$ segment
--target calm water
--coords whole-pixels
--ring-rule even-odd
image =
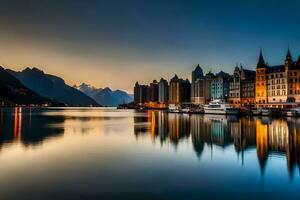
[[[243,118],[201,115],[169,114],[151,111],[147,112],[140,112],[129,110],[69,109],[14,109],[0,109],[0,195],[1,199],[116,199],[258,199],[268,198],[277,199],[289,198],[299,199],[300,193],[300,119],[290,118],[285,119],[255,118],[247,117]]]

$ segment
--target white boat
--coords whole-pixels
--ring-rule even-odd
[[[181,113],[182,111],[181,107],[178,105],[173,104],[169,104],[168,109],[169,112],[174,113]]]
[[[252,114],[255,115],[261,115],[262,113],[262,109],[260,108],[254,108],[256,109],[252,109]]]
[[[263,116],[267,116],[271,115],[271,110],[267,108],[263,108],[262,110],[262,114]]]
[[[286,111],[286,116],[292,117],[296,116],[300,116],[300,107],[295,107],[297,108],[293,108]]]
[[[184,113],[190,113],[190,109],[188,108],[183,108],[182,111]]]
[[[232,107],[229,103],[224,102],[220,100],[214,100],[209,103],[210,104],[204,105],[204,113],[207,114],[222,114],[226,115],[233,114],[238,114],[240,109]]]

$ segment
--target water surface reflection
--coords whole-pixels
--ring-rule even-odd
[[[145,118],[135,118],[135,123],[147,122],[151,122],[150,128],[151,138],[154,143],[157,139],[162,144],[168,142],[172,144],[175,149],[179,142],[190,137],[197,157],[201,157],[204,150],[205,145],[213,151],[214,146],[224,149],[229,145],[234,145],[237,156],[241,156],[242,162],[244,161],[243,155],[246,150],[256,149],[257,157],[260,167],[261,173],[264,173],[268,159],[273,156],[282,156],[286,158],[288,172],[292,175],[294,170],[300,170],[300,118],[272,119],[268,117],[245,117],[239,118],[235,116],[207,115],[191,115],[150,111]],[[137,137],[141,134],[149,133],[146,126],[135,126],[135,134]]]
[[[172,114],[156,111],[143,112],[128,110],[77,108],[51,108],[47,109],[11,108],[0,108],[0,195],[3,200],[26,199],[56,199],[60,200],[69,199],[207,199],[297,199],[300,185],[299,139],[300,119],[294,118],[280,119],[226,116]]]

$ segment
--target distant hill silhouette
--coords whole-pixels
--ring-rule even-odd
[[[79,86],[75,86],[76,88],[86,94],[92,98],[98,103],[104,106],[118,106],[119,104],[128,103],[133,101],[133,97],[127,93],[123,91],[119,90],[112,91],[111,89],[107,87],[103,89],[101,88],[96,88],[84,83],[83,83]]]
[[[0,101],[2,101],[7,105],[24,104],[28,105],[33,104],[37,104],[41,105],[42,104],[49,103],[56,106],[63,105],[58,103],[47,98],[45,98],[28,88],[24,85],[15,77],[9,73],[2,67],[0,65]]]
[[[87,95],[68,85],[65,82],[62,78],[52,75],[46,74],[42,71],[36,68],[27,68],[20,72],[7,69],[7,71],[21,81],[24,85],[40,95],[66,104],[69,106],[88,106],[92,105],[95,106],[99,106],[99,104]]]

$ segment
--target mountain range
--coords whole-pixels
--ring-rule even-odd
[[[0,102],[5,104],[6,105],[10,105],[14,106],[16,104],[20,104],[18,105],[24,104],[28,105],[32,104],[36,104],[40,105],[45,104],[50,104],[53,106],[59,106],[63,105],[47,98],[41,96],[27,87],[20,81],[15,77],[8,72],[2,67],[0,65]]]
[[[5,70],[15,77],[23,84],[28,88],[42,96],[55,101],[60,102],[69,106],[99,106],[99,104],[90,97],[76,89],[66,84],[64,80],[61,78],[53,75],[47,74],[40,70],[36,68],[27,68],[22,71],[18,72],[9,69]]]
[[[119,104],[128,103],[133,101],[133,96],[123,91],[119,90],[114,90],[114,91],[107,87],[103,88],[96,88],[88,84],[84,83],[82,83],[82,84],[78,86],[73,86],[75,87],[79,90],[95,100],[98,103],[104,106],[118,106]]]

